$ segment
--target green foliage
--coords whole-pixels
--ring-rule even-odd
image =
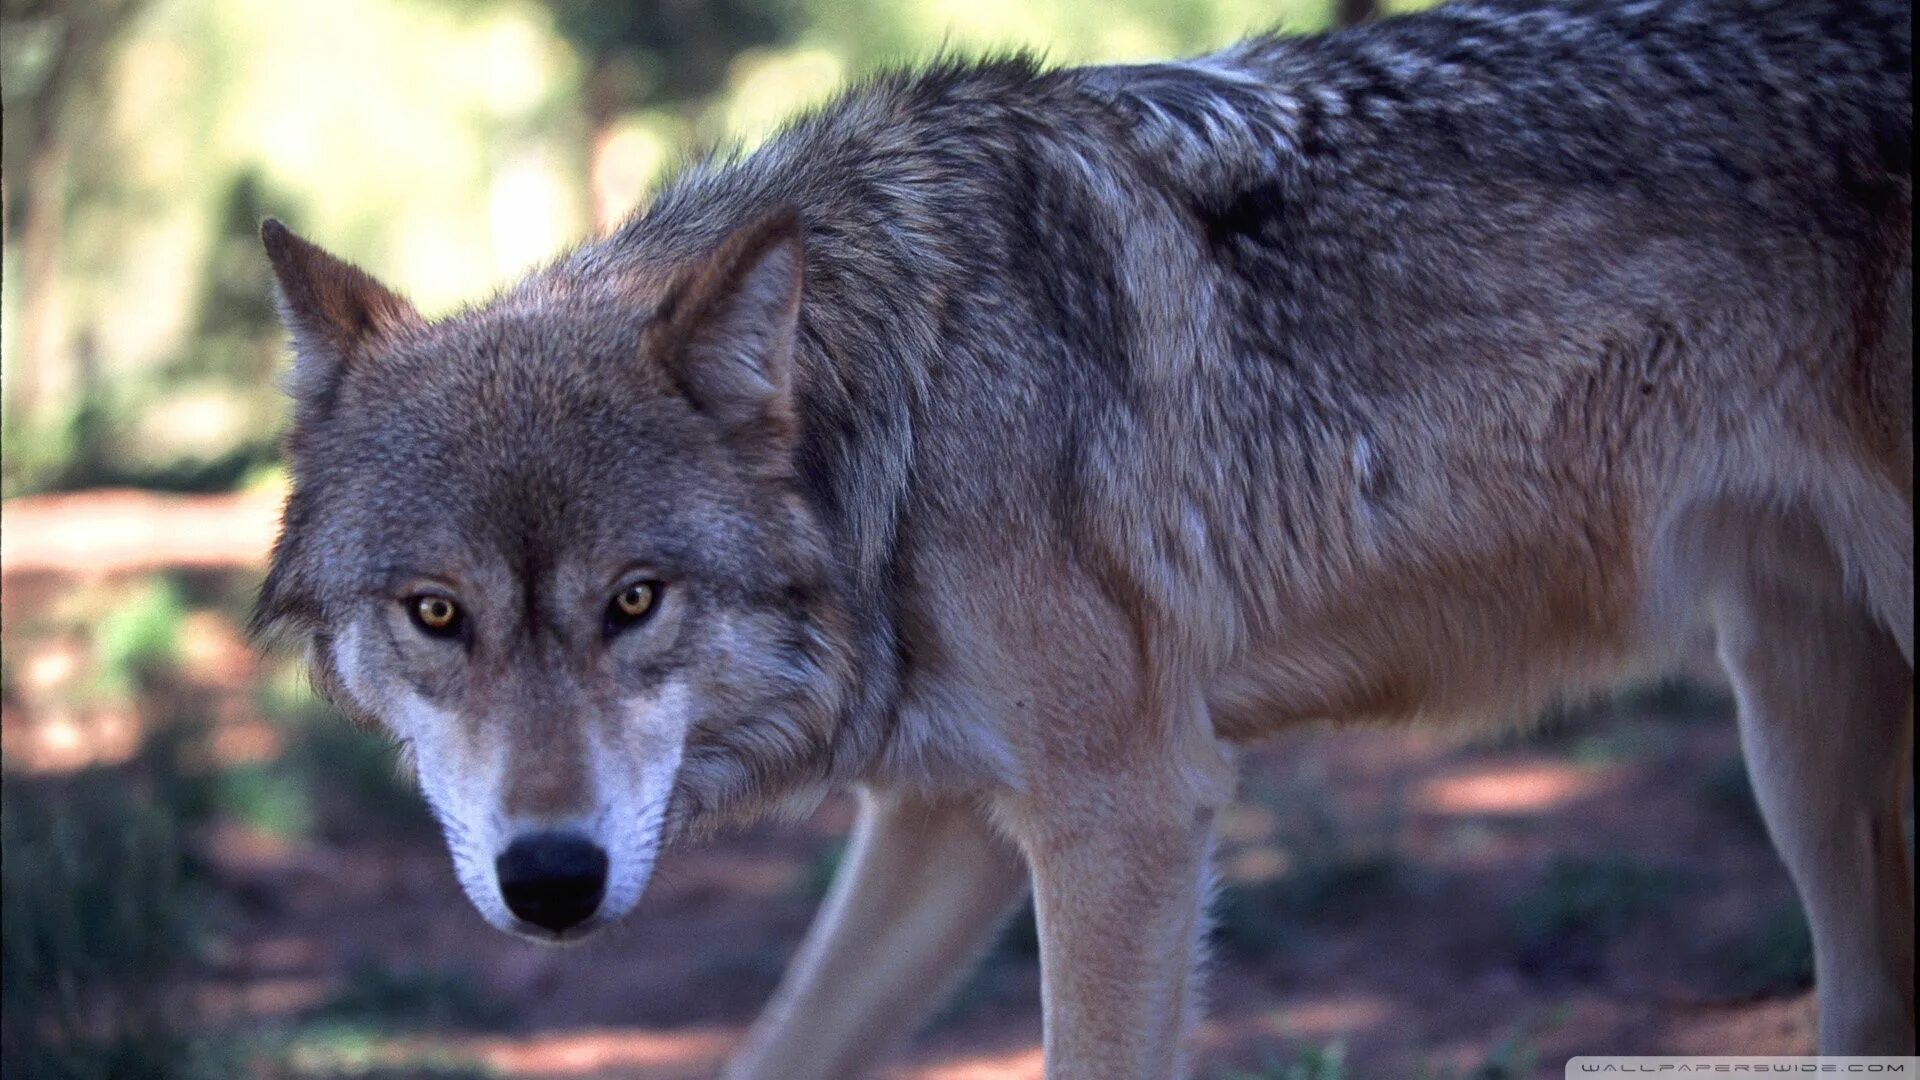
[[[58,481],[76,457],[76,446],[80,443],[75,410],[64,409],[45,415],[0,423],[0,498],[9,498],[58,487]]]
[[[271,457],[282,413],[273,375],[285,360],[256,231],[261,217],[277,215],[401,286],[431,314],[504,283],[594,229],[596,214],[639,203],[673,161],[710,143],[759,138],[771,121],[883,66],[911,65],[942,51],[970,54],[1024,47],[1062,64],[1194,53],[1267,29],[1310,30],[1327,24],[1333,0],[1115,0],[1102,4],[1000,0],[918,6],[882,0],[733,0],[664,4],[576,0],[352,0],[310,5],[265,0],[56,0],[8,7],[0,59],[4,70],[9,218],[3,311],[9,351],[34,356],[34,378],[7,380],[3,494],[124,484],[180,491],[229,489]]]
[[[179,628],[187,613],[178,587],[165,578],[156,578],[130,597],[111,606],[93,629],[97,676],[102,689],[123,695],[132,693],[145,680],[171,667],[177,655]]]
[[[180,703],[165,689],[188,584],[162,579],[108,617],[98,636],[110,670],[156,695],[156,724],[131,762],[67,775],[7,774],[0,797],[0,1072],[68,1080],[254,1076],[459,1080],[486,1075],[462,1062],[374,1060],[258,1048],[243,1066],[241,1046],[230,1038],[203,1037],[185,992],[214,925],[203,913],[215,890],[190,838],[218,817],[291,839],[303,838],[332,811],[345,820],[425,834],[427,815],[396,773],[389,744],[338,719],[308,697],[263,691],[291,729],[287,751],[277,759],[222,768],[207,754],[204,725],[195,716],[171,714]],[[506,1019],[464,972],[385,969],[363,965],[294,1038],[296,1046],[318,1045],[352,1025],[485,1027]]]
[[[169,816],[181,837],[189,836],[214,819],[219,809],[219,773],[212,767],[206,748],[206,725],[197,717],[170,717],[147,734],[137,756],[124,769],[159,812]],[[195,853],[188,846],[181,851],[192,867]]]
[[[555,29],[590,60],[625,75],[613,89],[626,109],[650,104],[677,103],[708,97],[723,89],[728,63],[746,50],[791,40],[805,12],[794,0],[714,0],[699,4],[610,4],[593,0],[545,0],[553,12]]]
[[[403,773],[397,746],[387,736],[356,727],[336,715],[328,714],[319,722],[303,725],[285,760],[286,767],[297,770],[311,785],[318,824],[329,837],[357,835],[354,830],[374,829],[386,836],[426,837],[436,833],[436,825],[415,786]]]
[[[1016,909],[979,962],[942,1005],[931,1021],[936,1027],[963,1019],[978,1009],[989,1004],[1013,1000],[1022,994],[1029,993],[1036,982],[1040,947],[1036,913],[1032,902],[1029,898]]]
[[[1414,1080],[1527,1080],[1534,1075],[1539,1056],[1538,1048],[1522,1031],[1516,1030],[1494,1044],[1480,1062],[1463,1071],[1423,1069],[1415,1073]]]
[[[1528,1080],[1533,1077],[1540,1057],[1535,1038],[1540,1028],[1554,1026],[1564,1020],[1564,1012],[1557,1011],[1542,1022],[1517,1025],[1488,1049],[1480,1061],[1463,1069],[1427,1066],[1418,1067],[1411,1072],[1370,1074],[1384,1080],[1390,1075],[1396,1080]],[[1290,1056],[1271,1054],[1257,1070],[1227,1069],[1216,1074],[1214,1080],[1371,1080],[1355,1072],[1346,1061],[1344,1045],[1337,1041],[1321,1046],[1302,1046]]]
[[[83,433],[76,453],[51,481],[63,489],[126,487],[174,493],[227,492],[241,488],[247,479],[278,460],[274,423],[281,410],[276,380],[263,375],[250,383],[219,374],[167,376],[123,382],[89,405],[92,427]]]
[[[845,841],[835,840],[822,845],[811,859],[804,865],[793,886],[795,894],[800,898],[816,904],[824,900],[844,861],[847,845]]]
[[[273,191],[256,167],[244,167],[232,177],[216,217],[214,244],[205,261],[203,289],[195,322],[195,333],[202,343],[231,340],[244,353],[226,371],[236,378],[258,379],[271,373],[278,351],[280,332],[274,301],[274,282],[268,265],[261,255],[258,236],[263,218],[289,212],[290,196]],[[207,362],[206,352],[184,356],[181,363],[203,370],[218,370]]]
[[[182,492],[233,490],[252,472],[276,460],[275,429],[282,411],[277,372],[283,336],[274,308],[272,278],[258,241],[259,222],[277,210],[284,215],[292,199],[271,191],[256,168],[248,166],[226,180],[224,200],[214,209],[195,312],[186,320],[189,328],[173,354],[154,368],[89,387],[71,426],[65,458],[41,476],[44,485],[67,489],[118,486]]]
[[[1675,871],[1620,857],[1595,859],[1561,856],[1554,860],[1538,885],[1513,907],[1511,914],[1515,942],[1524,967],[1535,969],[1565,969],[1585,975],[1598,967],[1600,950],[1643,918],[1665,905],[1680,891],[1683,881]]]
[[[1533,745],[1562,751],[1581,764],[1606,764],[1659,752],[1673,741],[1675,725],[1724,722],[1733,715],[1734,705],[1726,691],[1694,680],[1675,677],[1628,686],[1613,693],[1561,701],[1548,708],[1535,728],[1522,733],[1522,740]]]
[[[346,839],[373,831],[383,836],[426,837],[435,833],[435,824],[413,783],[403,773],[398,746],[384,734],[355,726],[326,706],[305,684],[304,674],[291,664],[262,683],[255,697],[262,713],[285,730],[286,748],[279,758],[263,768],[272,778],[254,782],[285,799],[281,821],[297,821],[331,839]],[[293,817],[297,798],[299,818]]]
[[[430,1047],[398,1051],[389,1043],[385,1026],[333,1023],[303,1030],[257,1054],[249,1073],[258,1080],[493,1080],[498,1074],[482,1065]]]
[[[1229,883],[1215,894],[1212,910],[1212,942],[1222,956],[1252,962],[1265,961],[1281,953],[1303,933],[1330,926],[1347,925],[1379,901],[1403,893],[1412,883],[1412,868],[1401,847],[1404,812],[1397,798],[1374,816],[1356,820],[1342,816],[1334,802],[1316,783],[1307,782],[1280,799],[1281,818],[1290,822],[1275,842],[1288,857],[1288,868],[1274,879]]]
[[[1219,889],[1212,900],[1210,933],[1213,947],[1221,956],[1249,962],[1258,962],[1278,956],[1296,940],[1296,928],[1288,924],[1281,915],[1288,902],[1280,881],[1249,884],[1232,884]]]
[[[458,1060],[442,1061],[407,1061],[352,1064],[309,1053],[283,1066],[280,1070],[266,1073],[263,1080],[493,1080],[500,1075],[478,1063]]]
[[[1760,838],[1766,836],[1766,828],[1743,757],[1733,757],[1706,773],[1701,783],[1702,799],[1714,810],[1738,822]]]
[[[220,809],[226,816],[264,834],[286,841],[299,841],[307,836],[312,824],[312,810],[306,778],[275,763],[269,764],[249,764],[221,770],[217,783],[217,798]]]
[[[129,769],[98,769],[58,779],[9,775],[0,789],[0,948],[0,1071],[6,1075],[91,1080],[161,1076],[188,1078],[224,1075],[225,1061],[212,1046],[189,1035],[185,1002],[168,984],[193,960],[202,929],[197,923],[197,893],[181,838],[182,823],[192,821],[192,807],[171,805],[166,797],[187,787],[138,776]]]
[[[1256,1070],[1228,1069],[1218,1074],[1217,1080],[1353,1080],[1346,1066],[1344,1045],[1337,1041],[1324,1046],[1300,1048],[1288,1061],[1270,1055],[1264,1064]]]
[[[1814,977],[1814,955],[1810,929],[1804,914],[1798,904],[1776,910],[1767,916],[1747,935],[1730,944],[1724,951],[1723,962],[1729,978],[1729,992],[1743,997],[1773,997],[1801,992],[1812,986]]]
[[[1734,702],[1724,689],[1709,686],[1696,680],[1673,677],[1631,687],[1617,694],[1614,700],[1616,710],[1623,713],[1638,714],[1681,722],[1725,720],[1734,714]]]
[[[703,953],[698,962],[698,972],[704,979],[735,986],[753,986],[771,990],[784,972],[790,959],[787,949],[779,942],[764,944],[730,944],[717,946]]]
[[[1281,953],[1303,932],[1310,932],[1314,927],[1349,923],[1373,902],[1401,891],[1406,886],[1408,866],[1396,851],[1378,849],[1339,850],[1317,855],[1276,878],[1260,882],[1231,884],[1219,890],[1214,899],[1212,941],[1223,955],[1240,960],[1261,961]]]
[[[1040,945],[1036,913],[1031,899],[1021,905],[1003,929],[994,947],[993,956],[1029,963],[1038,961],[1040,954]]]
[[[507,1017],[500,1005],[485,998],[467,971],[423,968],[400,969],[362,962],[350,970],[346,982],[311,1018],[321,1023],[384,1027],[480,1029],[504,1023]]]

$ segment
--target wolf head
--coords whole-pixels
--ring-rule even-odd
[[[294,483],[254,620],[261,636],[305,644],[318,685],[349,714],[384,727],[408,750],[471,900],[496,926],[547,941],[582,936],[635,904],[665,838],[742,811],[817,773],[829,751],[849,672],[844,614],[825,537],[796,480],[793,374],[804,253],[797,217],[782,212],[737,232],[700,257],[604,274],[538,277],[485,306],[433,323],[371,277],[269,221],[262,230],[296,352],[287,453]]]

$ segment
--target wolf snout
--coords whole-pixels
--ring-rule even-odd
[[[516,838],[495,860],[500,892],[509,910],[522,921],[556,934],[584,923],[597,912],[605,893],[609,863],[605,850],[579,833],[541,832]]]

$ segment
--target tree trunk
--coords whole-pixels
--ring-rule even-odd
[[[1336,10],[1335,15],[1336,23],[1342,27],[1354,26],[1372,19],[1378,15],[1378,0],[1335,0]]]
[[[63,234],[67,213],[66,184],[72,146],[83,144],[85,126],[103,124],[101,94],[115,44],[146,0],[91,0],[81,3],[30,3],[12,6],[0,31],[16,32],[24,25],[53,22],[57,51],[38,87],[9,109],[21,112],[8,127],[27,159],[9,171],[4,212],[20,246],[21,298],[17,340],[11,342],[6,367],[6,422],[29,425],[45,418],[52,405],[83,390],[85,374],[76,368],[67,349],[69,315],[62,301]]]
[[[17,334],[6,366],[8,423],[30,425],[37,417],[50,384],[57,390],[57,370],[62,363],[65,322],[59,287],[64,199],[63,185],[66,155],[61,140],[43,137],[33,149],[27,167],[26,200],[19,234],[21,287]],[[17,188],[9,194],[17,200],[23,196]]]
[[[615,58],[605,53],[592,56],[584,88],[584,109],[587,126],[588,156],[586,173],[588,206],[594,228],[599,231],[609,230],[623,219],[630,208],[631,193],[615,190],[607,155],[615,126],[622,114]]]

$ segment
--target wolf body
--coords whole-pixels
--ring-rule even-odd
[[[1901,835],[1912,720],[1911,31],[1905,3],[1471,3],[1319,37],[1259,38],[1193,61],[1047,71],[1019,57],[882,77],[794,124],[753,154],[689,168],[631,220],[479,307],[431,322],[366,275],[270,223],[264,233],[296,344],[291,500],[257,614],[262,633],[302,640],[332,697],[408,743],[473,902],[501,927],[547,940],[583,935],[632,906],[662,844],[847,785],[863,792],[852,855],[787,980],[731,1068],[733,1077],[842,1077],[928,1010],[1031,884],[1042,942],[1047,1070],[1052,1077],[1170,1077],[1182,1069],[1215,811],[1231,796],[1234,747],[1314,719],[1483,724],[1524,717],[1553,696],[1668,667],[1697,626],[1711,625],[1738,694],[1742,737],[1762,807],[1813,924],[1823,1048],[1909,1052],[1914,1041],[1912,879]]]

